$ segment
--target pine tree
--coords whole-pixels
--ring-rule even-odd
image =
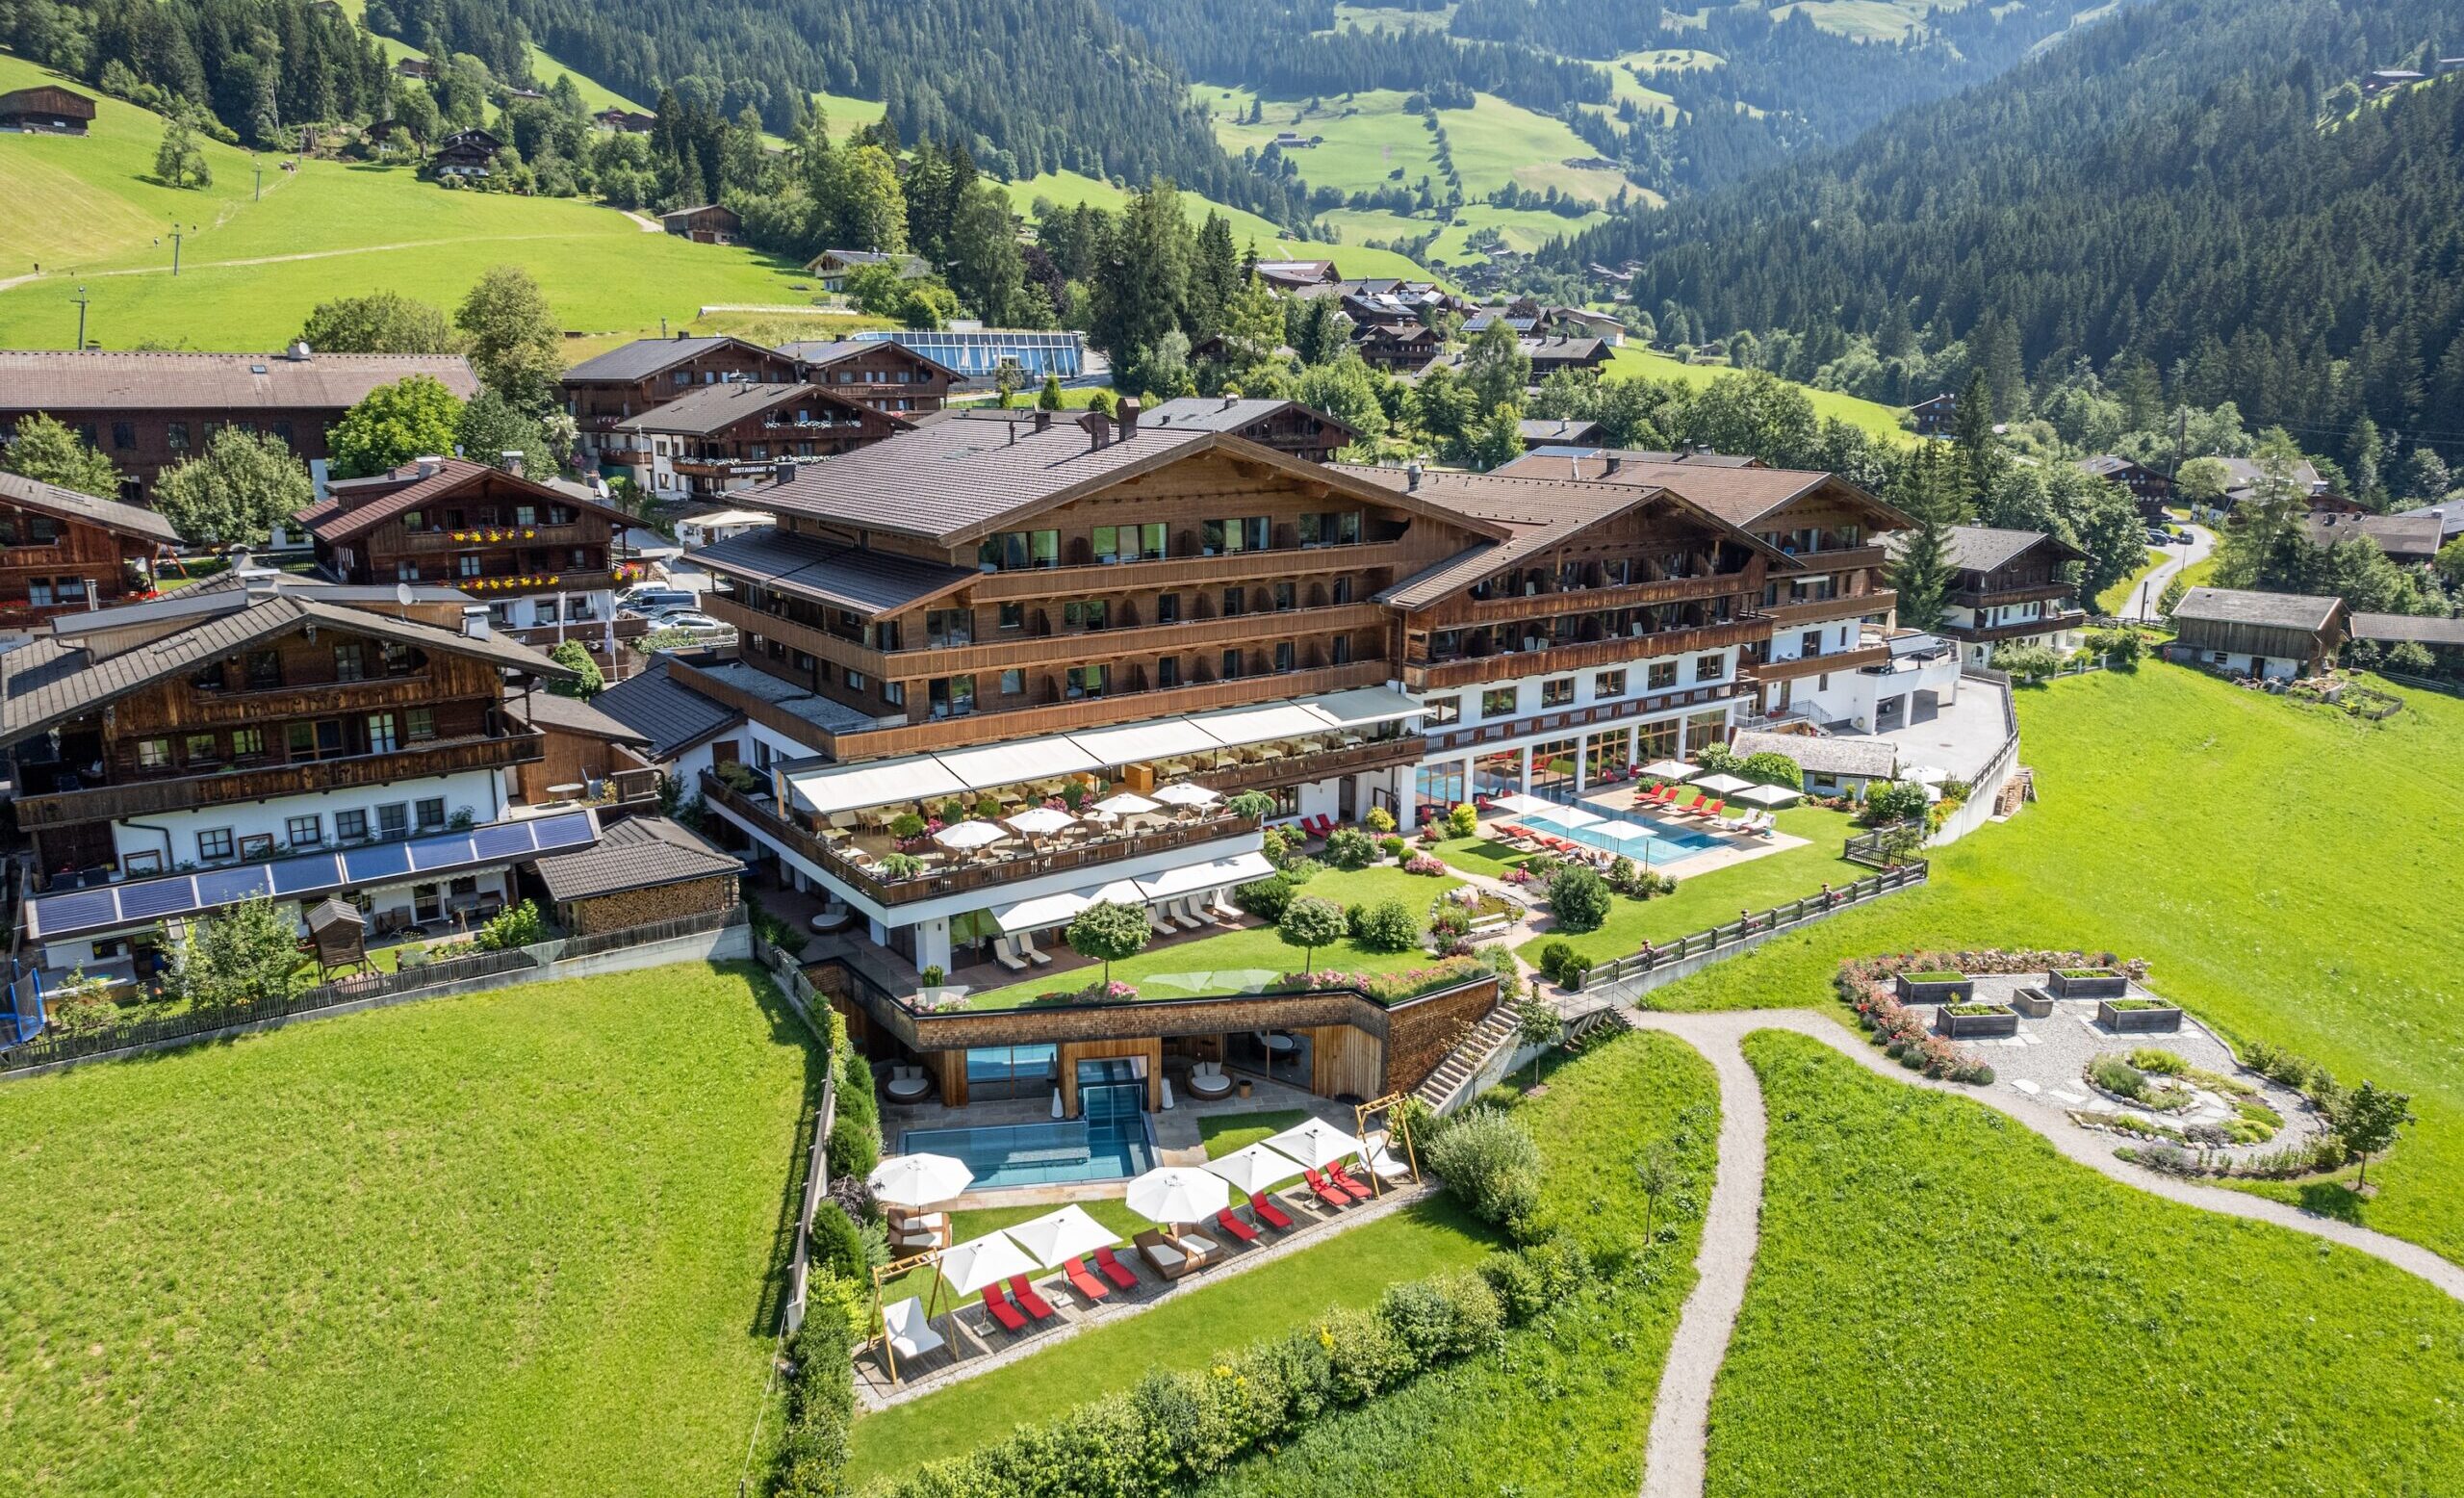
[[[1890,491],[1890,503],[1914,521],[1890,569],[1891,585],[1897,592],[1897,617],[1901,625],[1924,632],[1938,627],[1953,572],[1949,553],[1949,532],[1963,513],[1955,492],[1956,478],[1946,471],[1941,445],[1922,442],[1901,461]]]
[[[1957,467],[1955,498],[1964,516],[1988,503],[1996,491],[2007,457],[1993,431],[1996,408],[1985,372],[1974,372],[1956,402],[1954,446]]]

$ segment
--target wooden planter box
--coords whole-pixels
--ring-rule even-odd
[[[2054,1014],[2055,998],[2043,989],[2026,988],[2016,991],[2010,1003],[2017,1013],[2031,1019],[2048,1019]]]
[[[2109,998],[2098,1003],[2097,1018],[2099,1023],[2118,1033],[2170,1033],[2179,1031],[2183,1012],[2178,1007],[2164,1005],[2152,1008],[2118,1008]]]
[[[2018,1014],[2011,1008],[1997,1005],[1991,1014],[1958,1015],[1947,1004],[1937,1014],[1936,1034],[1954,1040],[2009,1037],[2018,1033]]]
[[[2059,969],[2048,972],[2047,989],[2055,997],[2076,999],[2095,998],[2100,999],[2123,997],[2127,993],[2127,980],[2120,974],[2108,969],[2097,969],[2086,976],[2068,976]]]
[[[1896,995],[1903,1004],[1942,1004],[1967,1001],[1974,996],[1974,979],[1964,975],[1943,981],[1913,981],[1907,973],[1895,975]]]

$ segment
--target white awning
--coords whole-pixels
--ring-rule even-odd
[[[1077,773],[1101,767],[1107,762],[1094,757],[1066,736],[1050,736],[937,752],[934,757],[969,788],[986,789]]]
[[[1305,706],[1326,715],[1332,725],[1348,728],[1357,727],[1426,715],[1429,710],[1405,694],[1389,687],[1377,686],[1352,689],[1309,699]]]
[[[937,759],[928,755],[894,760],[818,767],[790,774],[787,781],[792,793],[811,814],[822,814],[955,794],[970,788]]]
[[[1114,881],[1084,894],[1088,904],[1112,903],[1129,905],[1142,905],[1149,898],[1137,881],[1127,879]]]
[[[1152,760],[1167,760],[1185,755],[1210,753],[1221,746],[1212,736],[1187,719],[1170,718],[1071,734],[1070,740],[1107,765],[1124,764]]]
[[[1206,731],[1224,746],[1238,746],[1289,738],[1308,737],[1325,733],[1331,725],[1327,718],[1297,703],[1276,703],[1194,715],[1188,720]]]
[[[993,907],[990,911],[991,917],[1004,933],[1041,929],[1062,924],[1072,918],[1093,902],[1087,894],[1066,891],[1033,898],[1006,906]]]
[[[1273,866],[1261,852],[1248,852],[1227,859],[1196,864],[1140,878],[1137,882],[1148,899],[1170,899],[1200,890],[1216,889],[1257,881],[1273,873]]]

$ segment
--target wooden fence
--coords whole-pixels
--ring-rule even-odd
[[[1586,992],[1650,973],[1657,969],[1709,955],[1729,947],[1818,919],[1894,891],[1925,883],[1930,866],[1921,859],[1886,867],[1838,890],[1778,904],[1763,912],[1743,917],[1738,921],[1694,933],[1674,943],[1596,966],[1586,974],[1578,992]]]
[[[821,1101],[814,1115],[812,1142],[808,1155],[805,1179],[790,1263],[788,1294],[783,1314],[782,1333],[790,1337],[800,1330],[805,1317],[809,1276],[810,1230],[817,1205],[828,1182],[827,1147],[835,1120],[835,1075],[826,1070]]]

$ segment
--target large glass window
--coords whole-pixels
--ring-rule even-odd
[[[1415,788],[1420,809],[1420,819],[1424,823],[1468,800],[1465,762],[1458,760],[1436,764],[1423,764],[1417,771]]]
[[[1459,695],[1425,699],[1423,705],[1428,710],[1423,721],[1424,730],[1460,722],[1461,699]]]
[[[1714,710],[1691,715],[1685,720],[1685,752],[1688,758],[1714,744],[1724,742],[1727,736],[1728,719],[1724,711]]]
[[[1578,739],[1570,738],[1532,746],[1530,793],[1544,795],[1558,789],[1570,795],[1574,786],[1576,761],[1579,748]]]
[[[1362,511],[1351,510],[1338,512],[1307,513],[1299,517],[1297,528],[1300,545],[1310,547],[1358,543],[1362,533]]]
[[[1093,551],[1098,563],[1111,564],[1142,560],[1164,559],[1167,555],[1167,527],[1162,523],[1148,523],[1143,525],[1100,526],[1093,529]]]
[[[1052,1083],[1057,1055],[1055,1045],[1041,1045],[970,1048],[965,1054],[967,1098],[971,1101],[1040,1097]]]
[[[1510,718],[1517,714],[1519,704],[1519,687],[1509,686],[1482,690],[1481,699],[1481,713],[1484,720]]]
[[[1203,555],[1212,555],[1269,549],[1271,544],[1271,518],[1265,515],[1203,521],[1201,528],[1201,551]]]
[[[987,571],[1010,571],[1055,567],[1059,565],[1059,533],[1057,529],[1012,531],[995,533],[980,544],[979,563]]]
[[[933,680],[929,684],[930,715],[936,719],[969,714],[973,711],[975,684],[972,674]]]
[[[1067,698],[1098,697],[1105,694],[1108,677],[1106,665],[1078,665],[1068,669],[1066,677],[1065,694]]]
[[[1637,754],[1644,762],[1678,758],[1682,747],[1681,722],[1672,718],[1640,725]]]
[[[963,646],[972,643],[973,612],[969,609],[929,609],[926,614],[927,639],[931,647]]]
[[[1541,684],[1541,704],[1544,709],[1571,706],[1575,696],[1575,679],[1571,677],[1545,680]]]

